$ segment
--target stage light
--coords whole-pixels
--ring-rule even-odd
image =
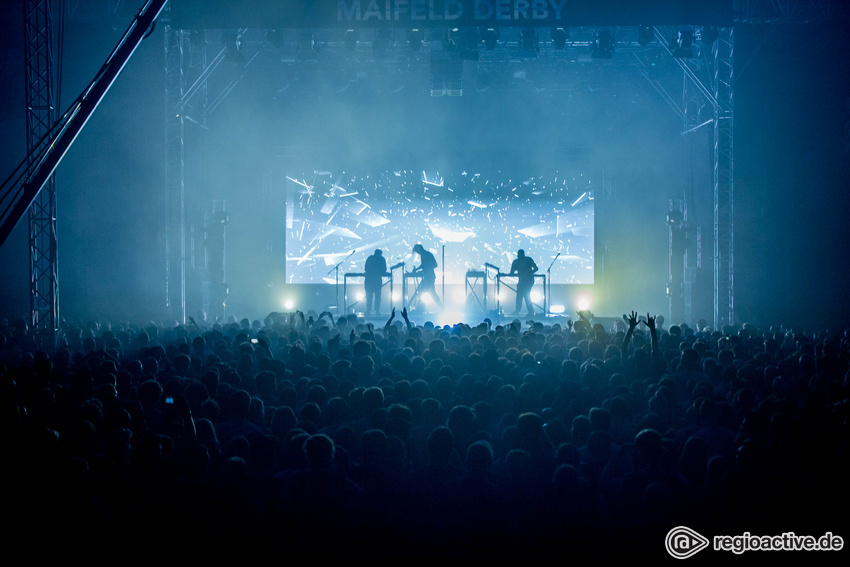
[[[204,30],[193,30],[190,35],[190,41],[192,46],[199,49],[202,49],[206,47],[206,39]]]
[[[563,305],[554,305],[550,306],[550,312],[554,314],[563,314],[566,310],[565,306]]]
[[[543,295],[540,291],[534,290],[533,290],[530,295],[532,302],[539,302],[543,299]]]
[[[430,293],[425,292],[421,295],[423,302],[427,304],[428,305],[433,305],[435,302]]]
[[[348,51],[355,51],[359,36],[359,31],[352,29],[348,29],[343,35],[343,41],[345,46]]]
[[[417,52],[421,49],[424,35],[419,29],[411,29],[408,33],[407,38],[412,51]]]
[[[498,29],[489,28],[484,31],[483,35],[483,39],[486,51],[491,51],[495,50],[498,40],[500,36]]]
[[[233,62],[244,62],[245,60],[244,55],[240,52],[242,44],[240,31],[236,29],[228,29],[221,32],[221,40],[222,46],[226,49],[225,60]]]
[[[315,34],[312,30],[301,30],[299,33],[299,37],[298,58],[302,60],[309,60],[316,61],[319,59],[315,49],[316,45]]]
[[[576,308],[581,311],[585,311],[591,309],[592,305],[592,297],[588,294],[581,294],[576,297]]]
[[[592,45],[591,54],[591,58],[598,58],[609,59],[613,58],[613,46],[614,42],[611,30],[605,29],[596,30],[595,38]]]
[[[538,56],[539,50],[539,36],[537,30],[533,28],[523,28],[520,33],[520,46],[519,55],[523,57],[534,58]]]
[[[271,29],[267,29],[265,35],[265,39],[268,44],[275,48],[280,48],[283,43],[283,38],[282,34],[279,30]]]
[[[366,295],[365,296],[365,292],[361,291],[357,293],[356,296],[357,301],[361,301],[365,299]]]
[[[287,310],[291,310],[295,307],[295,303],[294,300],[290,299],[286,299],[283,303],[285,309]]]
[[[654,28],[651,26],[638,26],[638,44],[645,47],[649,45],[653,41],[654,37]]]
[[[479,61],[478,46],[481,40],[478,28],[468,27],[466,28],[453,28],[450,32],[450,43],[456,57],[462,60]]]
[[[386,53],[392,50],[393,42],[393,33],[391,28],[379,28],[376,32],[375,39],[373,43],[373,50],[377,53]]]
[[[711,46],[716,42],[719,37],[719,32],[718,28],[711,26],[703,26],[701,33],[701,40],[704,45]]]
[[[672,56],[676,58],[688,58],[693,57],[693,48],[694,32],[692,27],[682,27],[673,41],[673,47]]]
[[[556,49],[558,50],[562,50],[565,48],[566,42],[568,38],[568,31],[564,28],[553,28],[551,32],[551,38]]]
[[[395,302],[400,302],[402,298],[402,296],[401,292],[397,291],[392,294],[392,301]]]
[[[430,86],[430,95],[433,97],[446,95],[446,78],[448,70],[448,56],[444,51],[432,49],[430,64],[431,77]]]

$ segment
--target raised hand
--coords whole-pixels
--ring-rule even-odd
[[[384,331],[385,335],[387,334],[393,321],[395,317],[395,309],[396,308],[392,307],[390,316],[386,323],[385,322]]]
[[[413,326],[408,317],[408,313],[406,308],[407,307],[403,308],[402,313],[401,313],[404,320],[408,329],[412,328]]]
[[[630,315],[623,315],[623,319],[629,324],[629,330],[632,331],[638,326],[639,322],[638,318],[638,314],[633,310]]]
[[[651,317],[649,313],[647,313],[646,323],[650,330],[655,330],[656,317]]]

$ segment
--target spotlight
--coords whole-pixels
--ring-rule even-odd
[[[476,61],[479,60],[478,45],[480,41],[479,29],[475,28],[466,28],[458,29],[456,28],[452,30],[450,43],[451,43],[459,59]]]
[[[498,29],[488,28],[483,33],[483,39],[486,51],[491,51],[495,50],[498,40],[500,36]]]
[[[357,301],[361,301],[365,299],[366,295],[365,296],[365,292],[361,291],[357,293],[356,296]]]
[[[353,29],[347,29],[343,35],[343,41],[345,46],[348,51],[355,51],[359,36],[358,31]]]
[[[537,30],[533,28],[523,28],[520,33],[520,56],[531,58],[537,57],[539,50],[539,36]]]
[[[451,57],[448,62],[446,80],[446,94],[449,96],[462,96],[463,92],[463,60],[455,57]]]
[[[694,35],[693,28],[681,28],[673,41],[674,48],[672,53],[673,57],[680,58],[688,58],[693,57],[693,45]]]
[[[271,29],[267,29],[265,35],[266,42],[270,45],[275,48],[280,48],[283,42],[283,38],[282,34],[279,30]]]
[[[393,45],[393,36],[392,29],[388,28],[379,28],[376,32],[375,39],[373,45],[373,49],[376,53],[385,54],[391,50]]]
[[[421,49],[424,35],[419,29],[411,29],[408,33],[407,38],[412,51],[417,52]]]
[[[566,310],[565,306],[563,305],[552,305],[550,308],[550,312],[556,314],[563,314]]]
[[[190,39],[192,46],[199,49],[203,49],[206,45],[206,41],[205,34],[204,30],[193,30],[190,35]]]
[[[576,308],[581,311],[585,311],[591,309],[592,303],[592,298],[587,294],[582,294],[576,297]]]
[[[285,309],[287,310],[291,310],[294,308],[295,304],[294,300],[290,299],[286,299],[283,303]]]
[[[594,58],[609,59],[613,58],[613,36],[611,31],[606,29],[597,30],[591,51],[591,57]]]
[[[701,37],[702,43],[709,46],[713,45],[719,37],[719,31],[716,27],[710,26],[706,26],[702,28]]]
[[[446,96],[446,77],[447,61],[437,60],[432,52],[431,65],[431,70],[430,93],[431,97]]]
[[[223,30],[221,36],[221,43],[226,50],[225,59],[226,61],[237,62],[244,62],[245,60],[244,55],[240,52],[242,44],[239,30],[233,29],[229,29],[227,30]]]
[[[638,26],[638,44],[644,47],[648,46],[652,42],[654,38],[654,28],[651,26]]]
[[[298,58],[302,60],[315,61],[319,60],[315,48],[316,44],[314,32],[309,30],[302,30],[299,34]]]
[[[536,290],[535,290],[531,292],[530,296],[533,302],[539,302],[542,300],[543,296],[541,292]]]
[[[427,293],[423,293],[421,297],[422,297],[423,302],[427,304],[427,305],[431,305],[435,303],[434,299],[432,297],[429,293],[425,292]]]
[[[562,50],[565,48],[566,42],[568,38],[568,31],[564,28],[553,28],[551,32],[551,37],[554,45],[557,50]]]

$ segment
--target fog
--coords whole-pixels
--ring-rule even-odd
[[[681,71],[655,47],[617,51],[613,60],[592,60],[586,51],[543,49],[536,58],[520,57],[503,48],[463,62],[463,96],[431,96],[431,61],[427,50],[413,51],[399,29],[387,52],[373,50],[374,30],[362,29],[356,50],[345,49],[341,30],[316,33],[315,53],[306,54],[294,29],[272,43],[263,30],[247,30],[237,60],[223,62],[187,106],[185,123],[186,207],[188,240],[187,313],[202,308],[203,227],[216,201],[227,209],[225,278],[230,290],[227,313],[257,319],[276,309],[285,267],[286,172],[325,169],[363,172],[400,169],[456,171],[496,170],[528,175],[559,169],[581,170],[606,182],[596,189],[595,313],[613,317],[634,309],[667,314],[668,230],[665,218],[671,198],[686,202],[693,239],[699,226],[703,248],[694,288],[694,318],[711,319],[712,229],[711,125],[684,135],[682,121],[634,65],[636,57],[654,57],[659,81],[681,90]],[[848,41],[834,29],[811,25],[791,28],[740,26],[735,30],[735,306],[739,322],[819,324],[843,321],[850,312],[844,288],[848,205],[847,190]],[[158,25],[140,47],[65,158],[57,172],[60,314],[66,317],[174,318],[165,304],[165,217],[166,129],[164,25]],[[110,52],[124,26],[91,18],[68,18],[61,98],[63,107],[83,89]],[[3,41],[2,168],[5,176],[24,155],[24,99],[22,42],[7,34]],[[28,311],[26,230],[23,222],[0,251],[0,312],[10,317]],[[210,58],[223,47],[220,30],[208,30],[204,37]],[[15,30],[14,3],[3,3],[4,28]],[[501,30],[504,42],[519,30]],[[552,257],[537,253],[541,267]]]

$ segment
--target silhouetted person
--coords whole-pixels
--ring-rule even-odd
[[[529,316],[534,314],[534,307],[530,296],[534,281],[534,275],[539,268],[531,257],[525,255],[524,250],[520,249],[517,254],[517,258],[513,262],[511,266],[510,275],[517,275],[518,279],[516,293],[516,302],[514,315],[519,314],[521,309],[523,300],[525,300]]]
[[[382,279],[387,270],[387,265],[380,249],[376,249],[374,254],[368,257],[365,263],[365,282],[366,300],[367,304],[366,309],[366,314],[371,313],[373,303],[376,315],[380,313],[381,301]]]
[[[410,273],[415,274],[420,274],[422,278],[421,282],[414,295],[414,298],[421,298],[421,294],[428,293],[441,309],[442,303],[436,292],[435,286],[436,276],[435,271],[437,266],[437,262],[433,254],[426,250],[420,243],[413,247],[413,252],[419,255],[420,259],[420,264]]]

